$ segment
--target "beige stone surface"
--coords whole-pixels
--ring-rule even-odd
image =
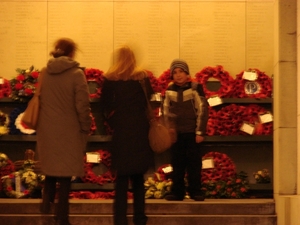
[[[276,202],[276,206],[277,222],[278,225],[300,225],[299,215],[300,201],[300,196],[298,195],[275,195]]]
[[[288,128],[296,127],[297,123],[297,117],[296,119],[297,110],[297,78],[296,74],[297,70],[296,62],[279,62],[275,67],[273,96],[274,94],[274,124],[275,129],[285,127],[290,127]]]
[[[297,159],[295,156],[297,153],[297,141],[296,128],[282,128],[274,130],[274,194],[281,194],[285,195],[288,194],[290,195],[295,193],[296,189],[296,180],[297,172],[295,169],[297,165]]]

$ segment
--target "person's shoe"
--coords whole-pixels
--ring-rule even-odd
[[[184,197],[180,197],[173,194],[169,194],[165,196],[165,199],[169,201],[183,201]]]
[[[204,201],[205,199],[206,198],[202,195],[196,195],[191,198],[194,199],[196,201]]]

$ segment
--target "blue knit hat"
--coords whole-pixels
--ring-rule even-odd
[[[187,62],[181,59],[176,59],[174,60],[173,60],[170,66],[170,73],[172,80],[173,78],[173,72],[175,68],[180,68],[189,75],[189,68],[187,63],[185,63]]]

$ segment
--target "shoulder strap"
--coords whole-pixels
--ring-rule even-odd
[[[148,98],[147,93],[145,82],[145,79],[143,79],[139,81],[142,87],[144,94],[146,98],[147,104],[147,116],[148,116],[150,120],[154,118],[155,118],[151,105]]]
[[[46,70],[45,66],[41,71],[39,75],[38,81],[38,85],[35,93],[36,96],[39,96],[40,94],[41,87],[43,74],[44,74]]]

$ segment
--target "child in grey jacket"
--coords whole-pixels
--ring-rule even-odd
[[[186,192],[184,179],[187,172],[188,186],[187,190],[189,193],[190,197],[196,201],[203,201],[204,197],[201,191],[201,176],[202,162],[199,143],[201,143],[204,139],[208,117],[208,104],[201,84],[191,81],[189,73],[189,68],[186,62],[180,59],[175,59],[171,64],[170,71],[173,82],[166,90],[162,108],[162,112],[165,119],[173,122],[175,129],[170,131],[176,133],[177,138],[175,143],[171,146],[171,163],[173,170],[171,177],[173,182],[171,193],[166,196],[165,199],[171,201],[176,201],[183,200]]]

